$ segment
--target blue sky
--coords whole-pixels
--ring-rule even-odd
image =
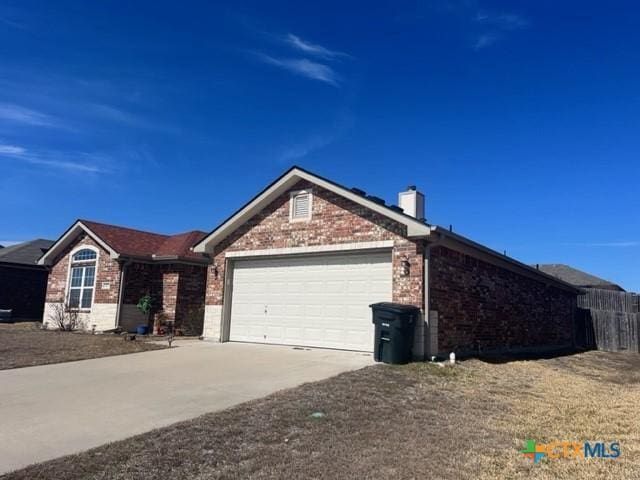
[[[504,2],[464,1],[400,2],[178,2],[35,2],[22,0],[0,4],[0,244],[38,237],[56,238],[78,217],[169,233],[193,229],[209,230],[294,163],[349,186],[357,186],[394,203],[407,184],[415,184],[427,194],[427,218],[528,263],[567,263],[618,282],[629,289],[640,290],[640,162],[640,7],[633,2]]]

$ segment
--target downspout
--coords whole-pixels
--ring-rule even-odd
[[[437,357],[438,353],[438,332],[437,317],[431,318],[430,313],[431,296],[430,292],[431,274],[430,276],[431,253],[431,248],[442,244],[442,235],[438,233],[436,240],[425,239],[423,251],[424,260],[423,273],[423,288],[424,310],[426,329],[425,335],[426,339],[425,352],[425,359],[429,360],[433,357]]]
[[[121,263],[119,286],[117,305],[116,316],[116,323],[115,328],[119,327],[121,323],[121,314],[124,289],[125,276],[125,272],[126,268],[131,262],[130,258],[129,260]]]

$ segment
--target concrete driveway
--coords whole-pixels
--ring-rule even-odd
[[[84,450],[204,414],[267,395],[275,391],[326,378],[345,371],[357,369],[372,363],[371,354],[315,349],[296,349],[289,347],[230,343],[220,344],[184,341],[177,348],[59,364],[0,371],[0,474],[31,464]]]

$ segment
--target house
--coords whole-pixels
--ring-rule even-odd
[[[42,317],[44,306],[48,272],[43,266],[37,265],[37,261],[54,242],[50,240],[37,239],[0,249],[0,310],[11,310],[11,320],[28,321],[39,321]]]
[[[622,287],[614,283],[564,264],[541,264],[536,266],[539,270],[580,288],[592,288],[622,292],[626,291]]]
[[[50,322],[57,305],[62,304],[79,311],[84,328],[100,331],[121,327],[129,331],[149,321],[137,308],[138,301],[146,294],[151,295],[154,321],[175,321],[175,327],[183,329],[185,333],[200,334],[202,326],[207,257],[191,251],[191,247],[205,236],[204,232],[192,231],[176,235],[164,235],[85,220],[78,220],[64,233],[38,261],[39,265],[48,267],[50,273],[47,284],[44,322]]]
[[[423,318],[416,324],[413,353],[417,359],[454,352],[461,354],[495,351],[548,349],[573,345],[573,317],[579,288],[492,250],[443,228],[427,223],[424,216],[424,197],[414,186],[399,194],[399,206],[388,205],[382,200],[359,189],[346,187],[298,167],[292,167],[197,243],[193,251],[211,257],[207,278],[203,337],[217,341],[241,341],[371,351],[373,338],[370,303],[385,301],[413,305],[421,309]]]

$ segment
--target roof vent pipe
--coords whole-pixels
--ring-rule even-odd
[[[407,191],[400,192],[398,196],[398,206],[403,209],[404,213],[417,219],[418,220],[424,220],[425,216],[425,197],[421,192],[417,191],[416,186],[412,185],[407,187]]]

